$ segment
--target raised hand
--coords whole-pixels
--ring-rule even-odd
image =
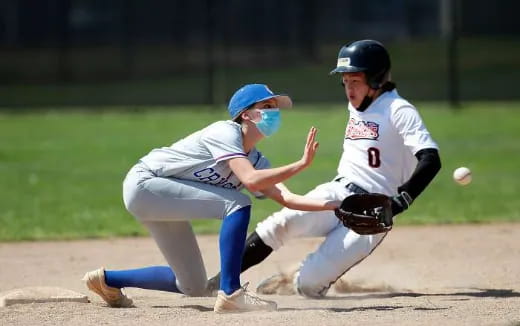
[[[315,127],[311,127],[308,134],[307,139],[305,146],[303,155],[301,159],[301,161],[304,167],[305,167],[309,166],[312,162],[318,148],[319,144],[315,139],[316,138],[317,130]]]

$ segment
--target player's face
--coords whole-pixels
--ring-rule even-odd
[[[342,80],[344,84],[344,88],[349,102],[356,108],[360,106],[365,96],[371,96],[373,91],[367,84],[365,74],[361,72],[354,73],[342,73]]]

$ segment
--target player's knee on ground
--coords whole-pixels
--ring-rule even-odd
[[[206,283],[201,283],[199,284],[191,284],[187,286],[182,286],[181,284],[177,284],[177,286],[182,293],[187,296],[199,297],[207,295],[206,290]]]
[[[305,277],[306,274],[302,275],[299,270],[295,275],[293,282],[294,282],[294,287],[297,293],[303,296],[313,298],[321,298],[325,296],[329,288],[329,285],[325,285],[309,277]]]

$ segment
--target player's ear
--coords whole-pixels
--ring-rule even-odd
[[[240,122],[245,121],[252,120],[252,119],[250,111],[251,111],[250,109],[246,109],[240,114],[239,118]]]

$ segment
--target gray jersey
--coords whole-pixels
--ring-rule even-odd
[[[206,293],[207,276],[203,261],[191,223],[192,220],[212,218],[224,219],[244,207],[251,206],[251,200],[248,195],[241,192],[243,186],[229,168],[228,159],[241,157],[247,158],[256,169],[269,167],[269,162],[254,148],[248,153],[244,153],[241,125],[230,121],[218,121],[166,147],[154,149],[129,171],[123,183],[123,199],[126,207],[150,232],[170,266],[175,271],[176,285],[183,294],[199,296]],[[253,193],[257,198],[261,198],[262,193]],[[227,239],[226,234],[222,234],[222,239]]]
[[[180,179],[191,180],[214,185],[225,188],[241,190],[243,185],[230,169],[227,160],[239,157],[247,157],[253,166],[257,169],[264,169],[270,167],[270,162],[254,147],[249,153],[245,153],[242,142],[241,125],[229,120],[216,122],[172,144],[171,146],[153,149],[149,154],[141,158],[141,162],[145,163],[155,175],[162,177],[175,177]]]

